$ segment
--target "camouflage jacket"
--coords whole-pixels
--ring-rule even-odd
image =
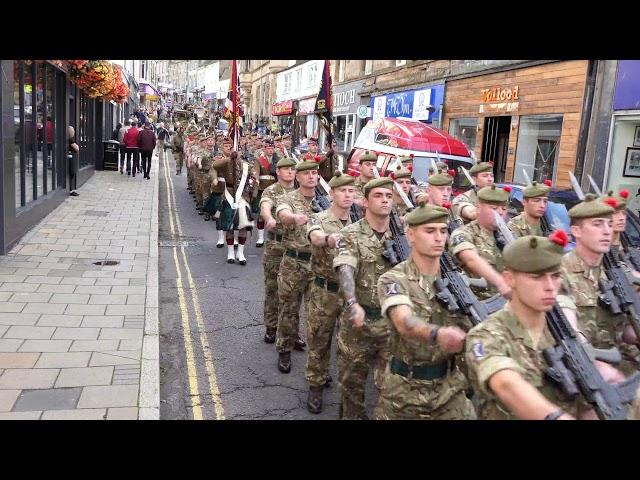
[[[507,225],[513,234],[515,238],[518,238],[529,235],[544,236],[540,225],[532,227],[526,221],[524,212],[510,219]]]
[[[502,370],[508,369],[518,373],[547,399],[575,417],[581,411],[588,409],[587,405],[579,395],[576,400],[570,400],[555,383],[544,374],[548,366],[543,354],[544,350],[556,344],[554,338],[546,325],[537,346],[527,331],[509,309],[507,304],[504,308],[488,317],[485,321],[471,329],[466,338],[465,345],[465,353],[469,379],[479,399],[478,418],[482,419],[497,420],[511,419],[515,418],[490,389],[488,383],[492,376]]]
[[[312,252],[311,267],[315,275],[319,276],[331,281],[338,282],[338,275],[333,268],[333,260],[337,254],[337,249],[333,249],[328,247],[318,247],[311,245]],[[343,224],[341,220],[334,215],[330,208],[325,211],[313,214],[310,218],[307,228],[307,237],[309,238],[310,233],[314,231],[319,231],[326,234],[338,233],[347,225],[351,224],[350,216],[347,217],[347,223]]]
[[[470,205],[475,206],[477,203],[477,192],[472,188],[465,192],[455,197],[452,202],[452,209],[455,215],[462,217],[460,213],[463,207]]]
[[[305,214],[309,217],[315,212],[312,210],[311,203],[314,197],[308,198],[304,197],[298,188],[286,194],[280,199],[276,208],[276,215],[281,211],[287,209],[296,214],[300,213]],[[306,225],[299,225],[295,224],[293,225],[283,226],[284,230],[283,243],[285,247],[304,252],[311,252],[311,246],[307,236],[307,229]]]
[[[357,177],[353,185],[356,189],[355,194],[355,199],[360,199],[364,198],[364,187],[366,183],[362,181],[360,177]]]
[[[240,183],[242,177],[243,163],[248,164],[248,174],[242,194],[242,198],[249,203],[257,194],[258,181],[256,172],[253,164],[243,162],[240,156],[236,157],[235,162],[235,175],[231,157],[225,157],[222,159],[216,159],[211,166],[217,171],[219,177],[225,178],[225,184],[227,189],[234,199],[236,190]]]
[[[367,220],[363,218],[341,230],[342,236],[338,253],[333,262],[334,270],[343,265],[351,265],[355,270],[356,300],[362,305],[379,309],[379,303],[377,291],[377,283],[380,276],[392,267],[382,256],[385,240],[391,240],[392,236],[389,228],[379,241]]]
[[[271,214],[276,221],[276,227],[271,232],[278,235],[283,235],[285,227],[277,217],[276,212],[276,208],[283,197],[294,190],[294,187],[286,188],[279,183],[276,183],[265,189],[260,200],[260,208],[263,202],[269,202],[271,205]],[[283,250],[282,243],[275,240],[268,239],[265,246],[265,253],[268,255],[281,255]]]

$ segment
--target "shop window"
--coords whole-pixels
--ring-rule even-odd
[[[26,203],[32,202],[36,197],[34,185],[34,175],[36,175],[37,151],[37,136],[35,112],[35,90],[34,65],[33,61],[25,61],[24,66],[24,127],[25,169],[25,181]]]
[[[13,111],[14,133],[14,149],[15,191],[15,207],[17,209],[25,205],[26,201],[25,195],[26,191],[25,182],[25,171],[24,156],[25,152],[23,134],[24,136],[24,99],[25,95],[24,76],[24,62],[15,60],[14,62],[14,104]]]
[[[295,72],[294,92],[298,92],[301,88],[302,80],[302,70],[300,69]]]
[[[606,182],[607,189],[613,189],[617,191],[621,189],[628,189],[631,193],[628,200],[628,206],[635,211],[640,210],[640,197],[639,193],[640,181],[640,115],[634,114],[626,114],[622,115],[614,115],[612,138],[610,145],[609,164],[606,173]]]
[[[315,85],[316,81],[317,69],[317,64],[313,64],[309,65],[308,69],[307,82],[307,87],[311,87]]]
[[[365,64],[364,71],[365,75],[368,75],[372,73],[373,69],[373,60],[365,60]]]
[[[449,125],[449,134],[461,141],[467,146],[470,151],[475,151],[478,118],[473,117],[469,118],[455,118],[450,120]]]
[[[541,181],[554,178],[559,152],[559,146],[562,129],[563,115],[540,115],[538,116],[521,116],[519,122],[519,131],[516,155],[514,178],[515,183],[526,183],[522,169],[526,170],[531,180]]]

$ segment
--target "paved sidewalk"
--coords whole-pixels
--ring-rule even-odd
[[[118,172],[99,171],[78,190],[80,196],[69,198],[37,226],[5,257],[0,257],[0,419],[159,419],[158,281],[158,160],[154,156],[150,181],[138,176],[131,178]],[[105,260],[118,262],[112,266],[94,264]]]

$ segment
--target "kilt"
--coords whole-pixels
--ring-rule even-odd
[[[221,230],[228,231],[239,230],[239,219],[238,210],[233,210],[227,200],[223,198],[220,212],[219,225]],[[248,221],[252,221],[254,217],[253,216],[249,204],[245,203],[244,207],[246,210]],[[249,231],[253,229],[251,226],[244,228]]]

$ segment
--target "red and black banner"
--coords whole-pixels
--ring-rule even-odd
[[[315,109],[314,112],[319,118],[328,134],[329,145],[332,145],[333,135],[332,97],[331,92],[332,83],[330,73],[330,60],[325,60],[324,65],[319,93],[316,99]]]

